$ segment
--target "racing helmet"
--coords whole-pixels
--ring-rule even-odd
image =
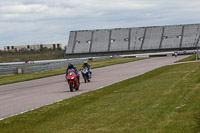
[[[68,66],[69,69],[72,69],[73,68],[73,64],[71,63],[69,63]]]
[[[85,59],[84,64],[87,64],[89,62],[86,60]]]

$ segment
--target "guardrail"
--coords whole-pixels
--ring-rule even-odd
[[[40,61],[34,64],[35,63],[29,64],[18,64],[6,65],[0,66],[0,70],[3,67],[8,69],[3,69],[7,72],[3,73],[2,71],[0,71],[0,75],[12,74],[16,74],[20,73],[24,74],[31,73],[35,73],[40,72],[49,71],[57,69],[66,67],[67,69],[68,64],[71,63],[75,65],[81,64],[86,60],[96,61],[101,60],[113,58],[124,58],[121,56],[104,56],[102,57],[96,57],[84,58],[74,59],[60,60],[59,61],[55,60],[55,62],[50,61],[48,62]],[[11,67],[13,68],[11,72]]]
[[[86,60],[96,61],[101,60],[113,58],[117,58],[136,57],[146,57],[160,55],[166,56],[169,54],[173,55],[174,52],[161,52],[159,53],[153,53],[135,54],[124,55],[106,56],[98,57],[80,58],[66,59],[58,60],[54,60],[38,61],[30,62],[30,64],[24,64],[23,62],[17,63],[0,63],[0,75],[16,74],[20,73],[24,74],[29,73],[34,73],[47,71],[54,70],[60,68],[67,67],[69,63],[73,63],[75,65],[81,64]],[[189,50],[191,51],[186,51],[186,53],[191,53],[189,54],[195,53],[193,52],[197,50]],[[178,54],[184,54],[184,52],[182,51],[178,51]]]
[[[30,73],[34,73],[48,71],[55,70],[55,69],[67,67],[69,63],[73,63],[75,65],[81,64],[83,63],[85,59],[79,59],[81,60],[74,59],[76,60],[71,60],[60,62],[56,62],[52,63],[42,64],[33,66],[29,66],[25,67],[27,66],[22,67],[22,74]]]
[[[18,67],[14,66],[0,66],[0,75],[6,75],[13,74],[17,74],[18,72]]]
[[[96,61],[101,60],[113,58],[112,56],[105,56],[103,57],[95,57],[89,58],[85,59],[87,58],[73,59],[69,60],[50,63],[42,64],[29,65],[25,66],[22,67],[21,72],[23,74],[30,73],[34,73],[48,71],[54,70],[59,68],[63,68],[66,67],[67,69],[68,64],[71,63],[75,65],[81,64],[86,60]],[[119,58],[119,56],[117,56],[114,58]]]

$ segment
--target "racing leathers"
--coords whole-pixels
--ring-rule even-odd
[[[71,73],[72,71],[76,73],[76,77],[77,77],[79,83],[80,83],[80,79],[78,71],[76,68],[76,67],[73,66],[72,68],[67,68],[66,71],[66,77],[70,71]]]
[[[82,68],[86,67],[89,71],[89,78],[90,76],[90,79],[92,74],[90,65],[88,63],[84,63],[82,66]]]

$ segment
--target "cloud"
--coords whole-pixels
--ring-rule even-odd
[[[103,0],[99,1],[99,0],[49,0],[0,0],[0,46],[7,45],[34,44],[37,43],[51,43],[62,42],[65,46],[68,42],[69,31],[74,30],[85,30],[89,29],[110,28],[136,27],[141,26],[166,25],[180,24],[193,23],[198,23],[200,19],[198,15],[200,12],[200,2],[197,0],[177,0],[175,1],[169,0]]]
[[[149,8],[154,6],[154,4],[149,3],[141,2],[121,1],[104,1],[106,0],[100,1],[88,0],[84,1],[78,0],[70,0],[66,1],[60,0],[56,1],[50,1],[45,3],[45,0],[44,1],[40,3],[39,1],[34,1],[34,3],[24,3],[21,0],[21,4],[19,0],[17,1],[19,2],[14,2],[13,4],[9,4],[5,3],[3,4],[5,5],[0,8],[1,15],[1,19],[5,21],[9,21],[13,19],[17,20],[17,18],[24,21],[27,20],[31,20],[31,21],[35,20],[48,19],[63,18],[70,17],[68,18],[81,17],[92,17],[105,15],[106,13],[120,10],[121,11],[131,11]],[[10,3],[10,1],[7,2]]]
[[[37,13],[47,10],[47,6],[43,5],[36,4],[32,5],[26,5],[21,4],[17,5],[8,5],[1,8],[0,11],[6,14],[28,14],[33,12]]]

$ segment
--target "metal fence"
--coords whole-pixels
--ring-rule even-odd
[[[100,60],[109,59],[113,57],[111,56],[104,56],[102,57],[92,57],[91,59],[92,61],[96,61]]]
[[[73,59],[65,61],[56,62],[43,64],[31,65],[23,66],[22,69],[22,74],[31,73],[41,72],[54,70],[60,68],[66,67],[67,69],[68,64],[71,63],[75,65],[82,64],[85,60],[89,60],[84,58],[82,59]],[[95,61],[107,59],[114,58],[111,56],[106,56],[102,57],[96,57],[88,58],[92,61]],[[117,58],[117,57],[119,58],[118,56],[114,57]]]
[[[86,59],[87,58],[79,59],[73,59],[65,61],[56,62],[43,64],[34,65],[30,65],[24,66],[22,68],[22,74],[31,73],[35,73],[40,72],[49,71],[65,67],[67,68],[68,64],[71,63],[75,65],[81,64],[86,60],[96,61],[101,60],[113,58],[123,58],[120,56],[105,56],[101,57],[94,57]]]
[[[67,67],[69,63],[71,63],[75,65],[81,64],[83,63],[85,59],[73,59],[75,60],[70,60],[59,62],[49,63],[36,65],[34,66],[26,66],[22,67],[22,74],[31,73],[35,73],[40,72],[49,71],[61,68]]]
[[[29,64],[14,64],[4,65],[0,65],[0,75],[18,74],[19,73],[25,74],[30,73],[35,73],[40,72],[49,71],[61,68],[67,67],[69,63],[73,63],[75,65],[81,64],[86,60],[96,61],[101,60],[109,59],[114,58],[121,58],[130,57],[128,56],[123,56],[118,55],[114,56],[110,56],[94,57],[87,58],[71,59],[70,59],[62,61],[57,61],[51,62],[53,61],[45,62],[40,62]]]
[[[0,66],[0,75],[6,75],[13,74],[17,74],[18,72],[18,67],[14,66]]]
[[[101,57],[94,57],[88,58],[70,59],[62,61],[57,61],[51,62],[53,61],[45,62],[40,62],[27,64],[21,63],[22,64],[17,64],[13,63],[13,64],[0,65],[0,75],[18,74],[19,73],[25,74],[30,73],[35,73],[40,72],[49,71],[57,69],[66,67],[67,69],[68,64],[71,63],[75,65],[81,64],[86,60],[96,61],[101,60],[113,58],[122,58],[122,56],[105,56]]]

